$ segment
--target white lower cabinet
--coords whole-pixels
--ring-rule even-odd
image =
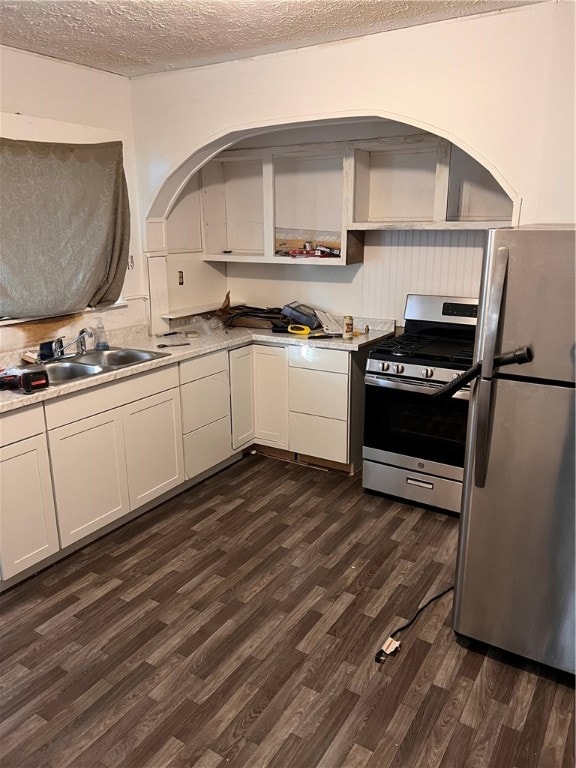
[[[232,438],[234,448],[242,448],[254,443],[285,450],[308,457],[349,465],[349,469],[355,470],[360,464],[363,420],[363,372],[367,351],[352,353],[347,351],[316,347],[306,344],[281,346],[277,345],[255,344],[230,351]]]
[[[349,462],[348,445],[348,437],[347,422],[339,420],[295,412],[290,412],[289,420],[290,438],[290,450],[296,453],[345,464]]]
[[[42,405],[38,404],[3,416],[0,431],[0,513],[0,559],[1,577],[5,580],[37,564],[59,550],[59,544],[55,513]]]
[[[232,426],[232,445],[233,449],[239,449],[254,442],[255,433],[254,400],[253,346],[250,345],[229,351],[231,412]]]
[[[288,449],[288,351],[286,347],[259,345],[253,345],[255,436],[256,442],[269,446]]]
[[[208,470],[233,455],[230,412],[230,389],[227,352],[217,352],[197,359],[193,359],[180,364],[182,424],[185,470],[186,479],[191,479]]]
[[[54,488],[62,547],[69,545],[128,513],[130,509],[124,442],[124,431],[121,407],[49,431],[49,438]]]
[[[350,411],[349,359],[351,355],[345,351],[316,348],[291,347],[289,358],[289,449],[293,452],[340,463],[350,463],[349,415]]]
[[[180,401],[177,365],[82,392],[45,403],[56,510],[62,546],[72,544],[181,484],[184,480]]]
[[[122,408],[122,416],[124,428],[126,463],[130,504],[131,511],[154,499],[183,482],[184,472],[179,389],[175,388],[127,405]]]
[[[231,426],[229,416],[199,428],[183,436],[186,479],[191,479],[210,469],[234,454],[231,448]]]
[[[230,371],[232,432],[232,443],[234,448],[241,448],[256,443],[283,449],[288,449],[288,352],[286,347],[255,344],[229,351]]]

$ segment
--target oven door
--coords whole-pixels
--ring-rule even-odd
[[[457,393],[457,397],[442,399],[431,397],[434,390],[440,388],[441,383],[393,379],[368,373],[365,377],[365,413],[363,455],[365,459],[460,481],[463,475],[469,391],[464,389]]]

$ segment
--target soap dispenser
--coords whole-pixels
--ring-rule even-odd
[[[101,317],[98,317],[96,327],[94,333],[94,348],[97,350],[108,350],[109,346],[103,321]]]

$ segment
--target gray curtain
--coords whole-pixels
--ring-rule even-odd
[[[0,316],[13,318],[30,317],[46,317],[81,311],[88,307],[111,305],[120,295],[128,262],[130,213],[123,163],[121,142],[94,144],[65,144],[22,141],[0,138]]]

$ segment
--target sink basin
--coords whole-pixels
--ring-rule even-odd
[[[111,348],[107,350],[91,350],[82,355],[51,360],[36,366],[29,368],[29,370],[42,370],[47,372],[50,384],[57,384],[109,372],[140,363],[168,356],[170,353],[141,350],[126,348]]]
[[[77,363],[116,368],[122,367],[152,360],[168,356],[168,353],[125,348],[111,348],[107,350],[91,350],[84,354],[73,358]]]
[[[99,365],[81,364],[74,361],[61,361],[47,362],[43,366],[37,370],[44,370],[48,373],[49,383],[60,383],[91,376],[105,372],[105,369]]]

